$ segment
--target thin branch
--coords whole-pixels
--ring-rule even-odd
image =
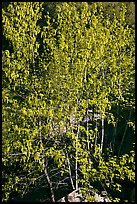
[[[113,136],[114,137],[112,146],[113,156],[114,154],[114,150],[116,137],[117,133],[118,121],[116,119],[116,123]],[[117,112],[117,116],[115,117],[118,117],[119,111],[119,103],[118,101]]]
[[[24,97],[19,94],[16,95],[24,99],[26,98]]]
[[[28,174],[24,177],[20,178],[16,183],[16,181],[12,183],[13,186],[17,185],[20,181],[20,185],[23,179],[24,180],[28,178],[28,176],[32,175],[33,173],[37,171],[37,170],[34,171]],[[32,181],[31,181],[29,185],[25,185],[26,187],[23,193],[22,192],[22,197],[24,195],[26,191],[28,186],[31,185]],[[43,172],[43,174],[36,178],[35,181],[42,177],[44,177],[45,174]],[[23,184],[24,186],[24,181]]]
[[[50,176],[50,178],[54,177],[60,173],[61,172],[56,172],[54,175]]]
[[[89,144],[90,144],[89,141],[89,135],[88,130],[89,132],[88,125],[88,119],[86,123],[86,127],[87,141],[87,145],[88,153],[90,149]],[[86,106],[87,112],[86,110],[87,117],[88,115],[88,99],[86,99],[86,104],[87,108]]]
[[[9,156],[16,156],[27,155],[23,153],[15,153],[13,154],[11,153],[6,154]]]
[[[103,146],[104,140],[104,119],[102,117],[102,131],[101,144],[101,155],[102,153]]]
[[[57,168],[52,169],[50,172],[52,172],[59,169]]]
[[[67,146],[66,149],[66,153],[67,159],[69,170],[70,179],[73,190],[75,190],[75,189],[72,177],[71,170],[70,162],[67,150]]]
[[[23,197],[25,193],[29,187],[32,183],[34,181],[29,181],[31,182],[27,185],[26,186],[24,192],[23,191],[22,195]],[[44,177],[44,174],[42,174],[42,175],[36,178],[35,181],[42,177]]]
[[[55,197],[53,189],[52,182],[50,179],[49,174],[48,176],[47,166],[47,162],[46,160],[45,162],[45,158],[43,155],[43,159],[42,157],[44,172],[45,174],[50,188],[52,201],[55,202]],[[41,147],[43,147],[43,143],[42,140],[40,126],[41,128],[41,119],[39,113],[39,109],[38,107],[38,111],[39,123],[39,132],[40,130],[39,134],[40,138]],[[46,162],[46,164],[44,163]]]
[[[95,146],[97,144],[98,134],[97,127],[98,129],[97,124],[98,117],[95,116],[98,116],[97,112],[97,108],[95,108],[95,111],[93,113],[93,118],[95,121],[96,126],[95,124],[96,131],[95,140]]]
[[[79,128],[80,124],[78,122],[78,128],[76,138],[76,158],[75,169],[76,183],[76,190],[78,190],[78,142]]]
[[[52,183],[48,174],[46,165],[43,163],[44,171],[45,174],[49,185],[50,186],[51,196],[53,202],[55,202],[55,197],[53,189]]]
[[[57,189],[60,184],[67,184],[68,186],[68,183],[62,183],[66,180],[70,178],[69,177],[65,177],[65,178],[59,181],[58,182],[59,183],[56,182],[54,182],[58,184],[55,185],[57,185],[56,187]]]

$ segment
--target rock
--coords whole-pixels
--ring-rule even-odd
[[[83,200],[82,195],[79,191],[80,190],[76,190],[74,191],[67,196],[68,203],[69,202],[81,202]]]
[[[65,197],[64,197],[57,201],[58,202],[91,202],[89,201],[88,201],[80,191],[81,190],[76,190],[72,192]],[[111,202],[109,198],[107,197],[107,193],[106,191],[102,191],[100,195],[96,193],[92,190],[89,190],[88,193],[93,196],[95,201],[92,202]]]
[[[66,202],[65,197],[62,197],[61,199],[56,202]]]

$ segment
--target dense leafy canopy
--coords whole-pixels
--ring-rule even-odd
[[[117,179],[126,179],[134,183],[135,179],[134,151],[132,141],[131,142],[132,148],[130,154],[121,154],[121,145],[118,156],[111,153],[108,145],[108,151],[102,151],[102,147],[104,140],[103,126],[102,129],[102,137],[95,142],[99,133],[99,126],[90,125],[86,122],[86,129],[81,123],[82,119],[85,114],[86,110],[90,109],[98,111],[101,121],[107,125],[112,124],[116,128],[123,110],[128,110],[130,113],[126,120],[126,127],[135,128],[134,116],[135,106],[135,34],[134,27],[128,25],[126,21],[125,22],[127,9],[125,4],[121,4],[119,15],[110,16],[105,14],[102,3],[93,3],[90,7],[85,1],[78,4],[75,2],[65,2],[54,5],[56,12],[52,17],[48,11],[48,5],[43,2],[11,2],[8,6],[3,8],[2,12],[3,34],[3,41],[2,62],[2,96],[3,100],[2,113],[3,124],[2,147],[3,201],[9,200],[14,192],[24,195],[32,188],[39,185],[44,181],[50,189],[51,193],[52,201],[56,200],[54,192],[57,188],[57,183],[63,178],[68,178],[72,189],[80,187],[84,191],[90,188],[94,188],[93,183],[100,182],[103,188],[120,191],[122,187]],[[57,171],[58,177],[54,177],[52,171]],[[93,122],[97,123],[93,115]],[[122,146],[125,135],[124,135],[121,144]]]

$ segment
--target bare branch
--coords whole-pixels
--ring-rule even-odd
[[[72,177],[71,170],[70,162],[67,150],[67,146],[66,149],[66,153],[68,165],[70,178],[71,184],[74,191],[75,189]]]

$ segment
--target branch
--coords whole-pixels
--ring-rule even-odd
[[[78,124],[78,128],[76,138],[76,159],[75,168],[76,182],[76,190],[78,190],[78,150],[77,152],[78,148],[78,140],[79,128],[80,124]]]
[[[34,181],[30,181],[29,185],[26,185],[26,187],[23,193],[22,194],[23,197],[27,189],[32,183]],[[40,175],[42,176],[37,177],[37,179],[35,181],[42,177],[44,177],[44,174]]]
[[[48,174],[47,167],[47,165],[45,165],[45,162],[47,163],[47,161],[45,161],[45,159],[44,155],[43,158],[42,157],[44,172],[45,174],[50,188],[52,201],[55,202],[55,197],[53,189],[52,183]],[[39,130],[40,134],[39,132],[40,139],[41,147],[43,147],[43,144],[41,134],[40,128],[41,126],[41,119],[39,113],[39,109],[38,107],[38,111],[39,125]]]
[[[52,201],[55,202],[55,196],[54,195],[52,183],[48,174],[47,169],[44,163],[43,164],[44,168],[44,172],[46,176],[48,183],[50,187],[51,195]]]
[[[102,153],[103,146],[104,138],[104,119],[102,117],[102,132],[101,145],[101,155]]]
[[[68,156],[67,147],[66,148],[66,153],[67,159],[69,170],[70,179],[73,190],[75,190],[75,189],[72,177],[71,170],[70,161]],[[65,146],[66,146],[66,145],[65,144]]]

